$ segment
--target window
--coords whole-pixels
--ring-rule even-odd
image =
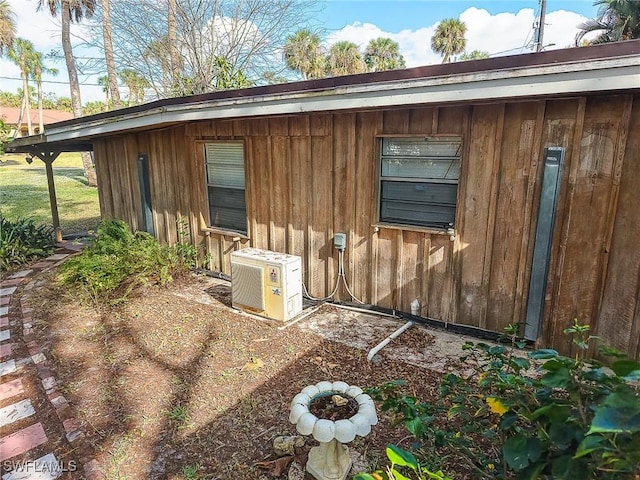
[[[246,234],[247,230],[245,195],[244,152],[242,143],[230,142],[220,142],[205,144],[206,171],[210,222],[212,226],[237,231]]]
[[[381,138],[380,204],[380,222],[444,229],[453,227],[455,219],[456,201],[460,162],[461,137],[422,137],[418,138]]]

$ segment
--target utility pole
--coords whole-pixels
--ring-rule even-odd
[[[546,9],[546,0],[540,0],[540,14],[538,19],[534,28],[534,48],[536,52],[542,51],[543,47],[543,41],[545,21]]]

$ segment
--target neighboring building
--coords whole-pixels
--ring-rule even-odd
[[[509,323],[524,322],[526,337],[568,353],[573,347],[562,331],[578,319],[617,348],[640,357],[640,50],[640,40],[628,42],[317,80],[176,98],[50,125],[44,136],[13,141],[12,150],[30,153],[93,149],[103,217],[123,219],[136,229],[149,231],[163,242],[177,243],[181,223],[186,224],[190,239],[213,270],[230,273],[230,252],[250,246],[302,255],[306,287],[315,297],[329,294],[339,269],[333,234],[346,232],[345,274],[355,295],[364,302],[408,312],[414,298],[420,301],[420,315],[498,332]],[[351,299],[340,289],[340,299]]]
[[[20,118],[21,108],[0,106],[0,117],[10,129],[10,136],[13,137],[16,131]],[[73,118],[73,113],[57,110],[43,109],[43,124],[46,125],[71,119]],[[34,134],[39,134],[39,109],[30,109],[30,115]],[[27,116],[25,112],[22,119],[20,131],[16,137],[23,137],[28,136]]]

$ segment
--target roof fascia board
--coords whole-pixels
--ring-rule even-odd
[[[124,116],[98,120],[71,126],[52,127],[45,134],[49,142],[113,133],[165,123],[256,116],[318,112],[323,111],[436,103],[515,98],[534,96],[622,90],[640,88],[640,55],[613,59],[566,64],[550,65],[513,70],[487,72],[337,87],[329,90],[291,93],[256,97],[246,97],[193,104],[180,104],[161,107]]]

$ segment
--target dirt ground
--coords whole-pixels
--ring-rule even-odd
[[[63,391],[87,434],[78,444],[78,456],[97,459],[107,479],[260,479],[287,478],[289,469],[305,464],[308,450],[318,443],[310,436],[294,457],[276,463],[272,445],[276,436],[296,434],[295,426],[288,422],[290,400],[305,386],[324,380],[339,380],[362,387],[375,386],[389,380],[404,379],[411,391],[422,400],[433,399],[443,373],[459,368],[460,347],[468,338],[414,325],[384,349],[371,362],[366,360],[368,351],[403,324],[396,319],[336,308],[327,304],[291,326],[242,313],[230,308],[230,285],[224,281],[196,274],[166,287],[148,287],[139,296],[114,309],[98,310],[91,305],[78,303],[72,292],[57,290],[49,280],[32,298],[34,323],[63,384]],[[407,447],[411,441],[403,427],[397,427],[378,409],[379,423],[366,438],[357,437],[349,446],[359,456],[359,468],[371,468],[384,462],[384,447],[391,442]]]

